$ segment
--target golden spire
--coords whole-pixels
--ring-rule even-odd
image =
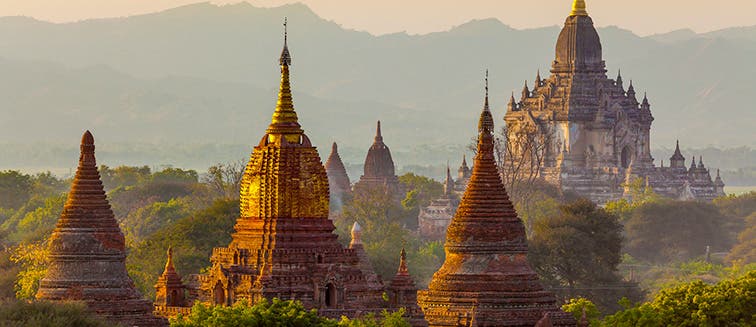
[[[586,5],[584,0],[574,0],[571,13],[570,12],[570,16],[588,16],[588,14],[586,10]]]
[[[289,77],[289,67],[291,64],[291,57],[288,49],[287,40],[287,21],[285,18],[284,27],[284,46],[279,61],[281,68],[281,79],[276,108],[272,117],[272,121],[267,131],[268,134],[296,134],[286,138],[288,142],[299,142],[299,135],[295,135],[304,133],[303,132],[298,122],[298,118],[294,108]],[[275,138],[271,138],[270,141],[274,141]]]
[[[164,274],[166,274],[170,272],[175,270],[173,263],[172,257],[173,253],[172,246],[169,246],[168,250],[167,251],[167,259],[164,271]]]

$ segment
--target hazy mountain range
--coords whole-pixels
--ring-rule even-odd
[[[475,132],[477,116],[483,101],[483,77],[485,69],[490,69],[491,101],[498,124],[502,119],[510,93],[519,94],[525,79],[531,86],[538,68],[545,77],[554,56],[554,46],[562,21],[550,27],[518,31],[494,19],[475,20],[447,31],[422,35],[393,34],[380,36],[349,30],[320,18],[304,5],[289,5],[276,8],[257,8],[245,3],[222,6],[200,3],[148,15],[57,24],[21,17],[0,17],[0,154],[0,168],[16,163],[11,148],[75,145],[84,128],[93,130],[100,146],[120,144],[118,149],[146,144],[165,156],[157,162],[190,165],[211,162],[246,157],[262,135],[274,107],[279,80],[277,61],[282,45],[282,19],[288,17],[295,106],[305,130],[325,157],[332,141],[339,141],[346,162],[359,163],[373,139],[375,120],[383,120],[383,135],[400,165],[444,162],[451,159],[454,166]],[[669,148],[678,137],[685,147],[756,147],[756,25],[701,34],[685,30],[645,37],[615,27],[599,28],[609,75],[615,77],[619,68],[626,83],[632,79],[638,93],[648,92],[655,118],[652,131],[652,147]],[[190,152],[210,148],[217,149],[206,155]],[[245,148],[237,145],[248,145],[242,152],[217,150]],[[612,24],[593,16],[598,25]]]

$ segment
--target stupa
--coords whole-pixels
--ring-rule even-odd
[[[488,102],[488,88],[486,79],[486,95],[483,110],[479,119],[477,153],[474,159],[472,175],[455,215],[448,228],[445,245],[446,257],[444,264],[434,275],[427,290],[418,292],[418,302],[430,326],[533,326],[546,315],[555,326],[576,326],[575,321],[570,315],[559,310],[554,296],[542,288],[537,275],[527,263],[527,241],[524,227],[509,199],[499,174],[494,157],[494,125]]]
[[[94,138],[88,130],[82,137],[79,165],[63,210],[50,239],[49,255],[50,263],[36,295],[37,299],[42,300],[66,302],[71,301],[83,301],[90,311],[108,321],[126,326],[167,326],[167,321],[152,314],[152,304],[137,291],[126,269],[125,239],[114,216],[104,190],[96,164]]]

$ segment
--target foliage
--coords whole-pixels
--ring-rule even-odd
[[[179,219],[185,217],[189,212],[190,200],[184,198],[178,199],[174,198],[166,202],[155,202],[140,208],[125,218],[121,223],[121,227],[130,243],[138,243],[158,230],[162,227],[170,225]]]
[[[409,327],[410,325],[403,317],[404,309],[394,312],[383,311],[379,317],[372,313],[357,319],[350,319],[343,316],[340,321],[318,316],[316,309],[306,310],[300,301],[288,300],[282,300],[275,298],[271,301],[264,299],[252,305],[245,301],[240,301],[231,306],[210,306],[198,303],[192,308],[192,312],[186,316],[180,315],[170,321],[172,327],[197,327],[232,326],[247,327],[288,326],[315,327]]]
[[[217,200],[209,207],[187,215],[174,223],[161,228],[131,249],[127,261],[127,268],[138,289],[148,298],[153,296],[154,292],[153,286],[158,277],[162,272],[168,247],[173,245],[174,253],[174,264],[180,275],[198,271],[207,265],[213,248],[227,245],[231,240],[230,236],[234,224],[239,215],[239,200]]]
[[[299,301],[285,301],[275,298],[270,302],[264,299],[252,305],[245,301],[240,301],[231,306],[209,306],[198,303],[192,308],[192,312],[186,316],[179,316],[171,321],[171,327],[207,327],[236,326],[243,327],[288,326],[313,326],[324,327],[328,326],[337,327],[337,322],[317,315],[317,309],[306,310]]]
[[[151,169],[147,166],[138,167],[126,166],[121,166],[114,168],[110,168],[105,165],[101,165],[99,169],[100,174],[103,184],[107,190],[122,188],[127,188],[143,182],[149,178],[151,174]]]
[[[752,271],[739,278],[723,280],[715,285],[708,285],[701,281],[696,281],[661,290],[655,297],[653,301],[630,307],[606,318],[603,325],[610,326],[751,326],[756,315],[756,306],[753,305],[756,300],[756,271]]]
[[[600,325],[600,321],[601,313],[598,309],[595,304],[588,299],[581,297],[573,298],[563,305],[562,305],[561,309],[566,312],[571,313],[575,317],[576,321],[581,321],[584,314],[586,318],[592,327]]]
[[[44,199],[44,204],[33,211],[29,212],[19,221],[15,232],[9,236],[10,239],[21,242],[34,242],[41,241],[48,238],[55,226],[57,221],[60,216],[67,198],[67,194],[54,195]]]
[[[745,219],[746,228],[738,235],[738,241],[731,250],[727,257],[728,260],[733,261],[741,261],[744,263],[756,263],[756,211]]]
[[[217,164],[208,168],[206,175],[202,178],[202,182],[207,185],[217,197],[229,199],[238,198],[239,196],[241,180],[243,176],[245,168],[245,164],[243,160],[239,160],[239,161],[226,164]]]
[[[19,172],[17,171],[7,170],[5,171],[0,171],[0,207],[5,208],[17,209],[27,202],[31,195],[33,183],[31,176]]]
[[[724,251],[729,249],[731,243],[728,232],[725,226],[728,219],[720,213],[715,206],[709,203],[686,201],[663,200],[643,204],[634,210],[630,218],[625,225],[627,244],[627,251],[634,257],[651,262],[684,261],[705,254],[707,244],[713,251]]]
[[[440,183],[428,177],[416,175],[412,173],[407,173],[399,177],[399,181],[407,191],[408,189],[407,195],[402,202],[404,208],[418,214],[420,207],[429,205],[430,201],[439,197],[443,194],[443,185]]]
[[[17,299],[34,299],[39,287],[39,282],[45,275],[49,261],[49,250],[46,243],[23,243],[14,248],[11,255],[10,260],[20,265],[21,269],[18,274],[15,285],[16,295]]]
[[[10,260],[11,252],[2,248],[0,251],[0,301],[7,299],[15,299],[15,293],[14,289],[15,281],[20,270],[19,266]]]
[[[84,327],[98,327],[113,326],[111,324],[106,323],[87,311],[85,305],[78,303],[62,303],[14,301],[0,302],[0,326],[56,327],[67,327],[71,326]]]
[[[375,314],[371,313],[363,317],[356,319],[349,319],[344,316],[338,324],[339,327],[409,327],[411,326],[407,320],[403,317],[405,313],[404,307],[392,313],[384,309],[382,312],[379,319]]]
[[[529,245],[529,261],[544,282],[556,291],[557,295],[566,298],[580,296],[589,298],[604,310],[611,311],[618,298],[625,296],[640,299],[641,292],[634,283],[623,282],[616,272],[619,263],[622,240],[622,227],[619,223],[617,216],[611,214],[587,200],[581,199],[559,207],[559,214],[551,218],[537,221]]]

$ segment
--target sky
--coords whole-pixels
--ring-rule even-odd
[[[318,15],[348,28],[372,33],[377,35],[404,31],[414,35],[445,30],[473,19],[497,18],[504,23],[516,28],[529,28],[560,25],[570,10],[572,0],[249,0],[253,5],[269,7],[296,2],[305,3]],[[730,27],[756,25],[756,0],[586,0],[588,10],[597,26],[615,25],[632,31],[642,36],[686,28],[690,28],[697,32],[705,32]],[[0,16],[27,16],[54,22],[68,22],[93,18],[120,17],[155,12],[179,6],[204,1],[198,0],[0,0]],[[237,3],[241,0],[212,0],[208,2],[219,4]]]

